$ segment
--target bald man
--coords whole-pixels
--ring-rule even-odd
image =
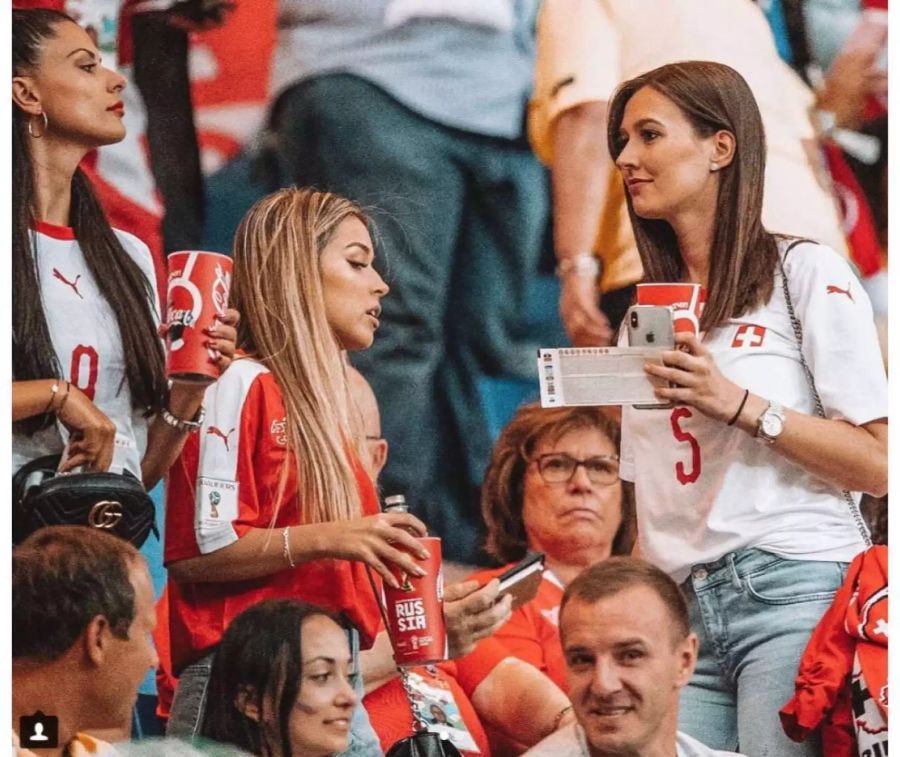
[[[387,441],[382,435],[380,413],[376,398],[372,389],[365,377],[355,368],[347,366],[347,374],[350,387],[351,398],[354,402],[359,414],[359,420],[365,434],[365,453],[363,463],[372,480],[377,484],[379,474],[386,464],[389,446]]]

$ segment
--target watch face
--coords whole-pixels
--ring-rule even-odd
[[[762,429],[765,435],[771,437],[775,437],[781,433],[783,426],[783,420],[776,415],[766,414],[762,420]]]

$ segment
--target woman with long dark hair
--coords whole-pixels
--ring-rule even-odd
[[[125,134],[120,93],[126,83],[119,74],[103,66],[92,38],[67,15],[51,10],[17,10],[13,12],[13,422],[13,471],[33,458],[67,451],[60,470],[65,471],[81,466],[96,470],[130,471],[149,487],[165,473],[201,413],[203,388],[176,382],[169,390],[165,376],[153,264],[147,247],[133,235],[111,228],[79,164],[90,150],[122,140]],[[232,311],[210,336],[209,347],[220,352],[219,364],[224,369],[233,355],[237,314]]]
[[[848,264],[827,246],[773,234],[760,223],[766,144],[758,108],[744,79],[730,67],[708,62],[686,62],[661,67],[622,84],[611,102],[608,129],[609,150],[624,180],[629,211],[648,282],[694,282],[707,289],[699,336],[677,334],[678,349],[664,353],[665,366],[647,365],[647,373],[665,380],[656,395],[675,404],[671,409],[623,409],[621,477],[635,482],[640,553],[681,582],[690,604],[693,630],[701,637],[696,675],[681,696],[680,728],[714,748],[783,757],[815,754],[817,745],[791,743],[781,729],[777,710],[791,697],[798,662],[809,636],[843,580],[847,564],[864,546],[863,528],[841,491],[884,494],[887,486],[887,405],[886,382],[869,300]]]
[[[209,682],[208,704],[200,734],[206,738],[240,748],[260,757],[323,757],[345,751],[349,742],[350,718],[357,701],[353,680],[356,675],[344,625],[336,616],[319,607],[290,599],[262,601],[239,614],[227,629],[216,652]]]

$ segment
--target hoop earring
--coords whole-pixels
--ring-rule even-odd
[[[33,138],[37,139],[43,137],[47,130],[48,126],[48,118],[46,113],[42,111],[40,114],[43,120],[43,129],[40,133],[36,134],[33,128],[33,120],[29,119],[27,127],[29,135]]]

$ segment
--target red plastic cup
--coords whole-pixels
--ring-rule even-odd
[[[405,666],[417,666],[446,660],[448,655],[446,631],[443,613],[443,585],[441,539],[436,537],[423,537],[418,539],[429,552],[429,558],[417,562],[427,573],[422,577],[411,576],[394,565],[392,571],[400,586],[399,590],[383,584],[384,601],[396,663]]]
[[[673,309],[674,333],[689,332],[697,335],[699,331],[699,321],[705,301],[706,296],[705,291],[700,284],[690,283],[651,283],[637,285],[637,305],[649,305],[668,306]]]
[[[220,369],[214,361],[216,353],[205,346],[209,338],[203,331],[214,325],[216,316],[226,314],[232,273],[232,259],[220,253],[200,251],[179,251],[168,255],[169,273],[167,295],[166,374],[174,380],[198,383],[212,383],[220,376]]]

